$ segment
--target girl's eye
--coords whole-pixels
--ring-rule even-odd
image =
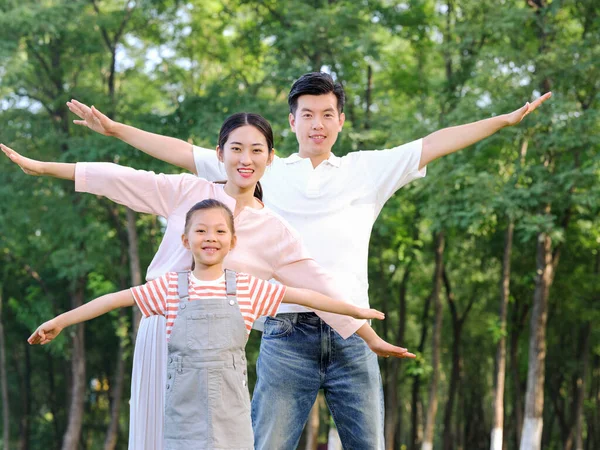
[[[255,148],[253,151],[255,152],[253,153],[262,153],[263,151],[263,150],[259,148]]]
[[[312,116],[309,114],[304,114],[303,117],[305,118],[309,118]]]
[[[220,234],[224,234],[227,232],[224,230],[218,230],[218,233]]]
[[[198,231],[197,229],[197,233],[203,233],[206,231],[202,229],[199,229]]]
[[[238,147],[232,147],[231,150],[235,152],[240,151],[242,150]]]

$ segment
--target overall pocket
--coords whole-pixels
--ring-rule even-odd
[[[225,348],[229,347],[231,342],[230,313],[220,313],[192,312],[186,319],[186,332],[187,348],[194,350],[203,350]]]

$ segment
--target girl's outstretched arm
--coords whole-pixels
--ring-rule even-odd
[[[12,149],[3,144],[0,144],[0,149],[4,152],[6,156],[19,166],[27,175],[40,176],[42,175],[71,180],[75,180],[75,164],[71,163],[59,163],[39,161],[24,157]]]
[[[368,308],[362,308],[352,304],[339,300],[333,299],[327,296],[308,289],[295,288],[287,287],[285,294],[282,300],[285,303],[292,303],[314,309],[350,316],[359,319],[377,319],[382,320],[386,317],[382,312]]]
[[[121,291],[105,295],[91,301],[77,308],[62,314],[40,325],[32,335],[28,339],[29,344],[46,344],[53,340],[65,327],[92,319],[119,307],[133,306],[134,300],[132,292],[128,289]]]
[[[114,121],[99,111],[94,106],[90,107],[76,100],[72,99],[67,105],[69,109],[81,119],[72,121],[77,125],[84,126],[103,135],[115,137],[153,157],[185,169],[191,172],[196,173],[192,144],[183,140],[152,133]]]

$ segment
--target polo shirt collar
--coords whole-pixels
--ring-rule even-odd
[[[335,154],[331,153],[329,158],[323,162],[327,163],[332,166],[337,167],[339,168],[341,164],[341,158],[336,156]],[[298,153],[295,153],[284,159],[286,164],[292,164],[302,160],[306,158],[301,158]]]

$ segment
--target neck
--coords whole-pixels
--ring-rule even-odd
[[[314,169],[315,168],[321,164],[321,163],[329,158],[331,154],[331,150],[318,154],[313,154],[309,152],[304,152],[301,148],[299,151],[299,156],[302,158],[309,158]]]
[[[213,265],[208,266],[203,264],[197,264],[197,262],[193,271],[194,276],[199,280],[204,281],[211,281],[216,280],[222,276],[223,272],[223,268],[221,263]]]
[[[236,207],[234,213],[236,217],[242,209],[246,207],[257,209],[261,208],[262,206],[258,200],[254,197],[255,185],[249,188],[241,188],[233,184],[234,183],[227,182],[224,187],[224,191],[230,196],[236,200]]]

